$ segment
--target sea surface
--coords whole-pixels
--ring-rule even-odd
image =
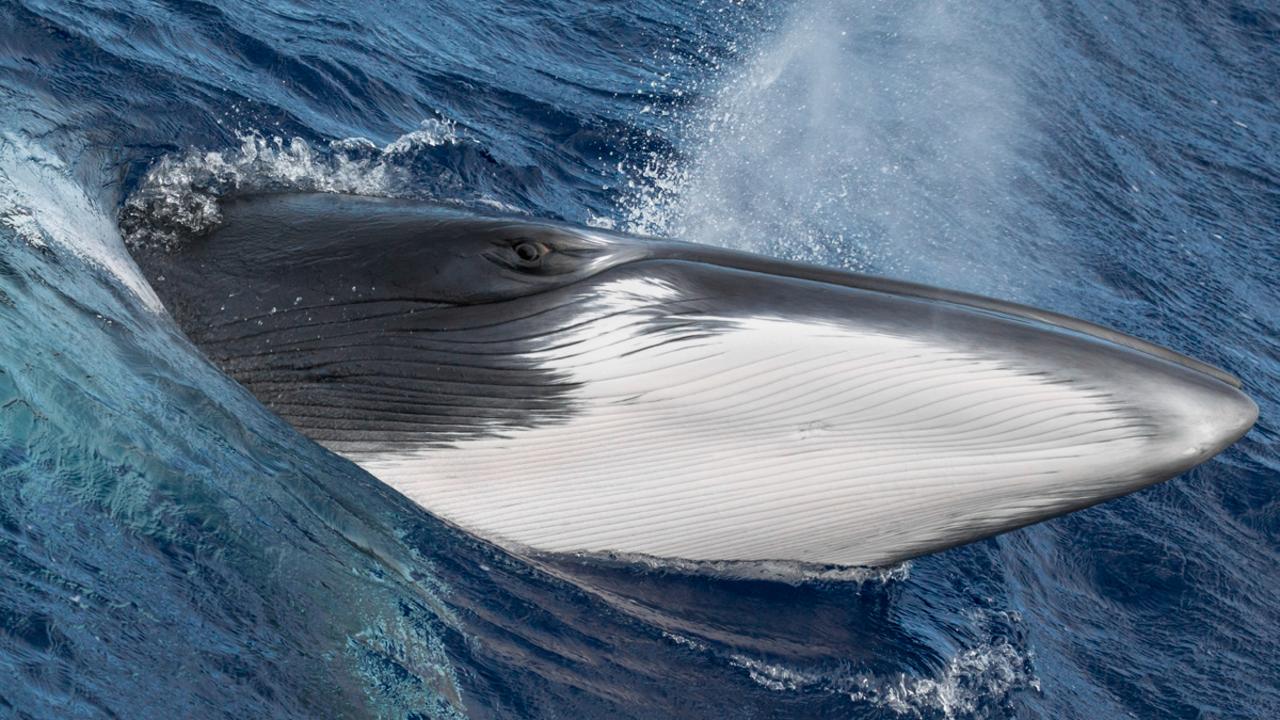
[[[0,0],[0,718],[1198,718],[1280,718],[1280,8],[1265,0],[1041,0],[1037,2],[669,0],[434,0],[430,2]],[[788,571],[750,580],[711,568],[520,560],[441,523],[354,466],[299,435],[211,365],[177,330],[129,258],[130,246],[176,242],[217,222],[220,199],[250,192],[304,190],[418,198],[712,243],[993,295],[1095,320],[1221,366],[1240,377],[1262,411],[1256,428],[1228,452],[1184,476],[1117,501],[1000,537],[883,570]]]

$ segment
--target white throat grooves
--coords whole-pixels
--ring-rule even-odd
[[[513,431],[506,436],[461,441],[456,447],[354,457],[367,470],[430,510],[486,537],[545,551],[634,553],[692,559],[739,560],[785,559],[850,564],[879,564],[904,548],[925,547],[1077,498],[1087,498],[1145,445],[1143,423],[1098,391],[958,350],[898,336],[768,318],[715,318],[696,332],[677,327],[660,330],[640,319],[661,315],[660,303],[676,294],[659,283],[615,283],[583,312],[582,321],[530,359],[581,384],[574,392],[575,415],[566,423]]]

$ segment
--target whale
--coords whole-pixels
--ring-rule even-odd
[[[439,519],[513,552],[736,563],[770,561],[833,566],[883,566],[973,542],[1116,498],[1182,474],[1234,444],[1256,421],[1258,408],[1229,373],[1144,340],[1079,319],[991,298],[713,247],[418,201],[302,192],[224,199],[216,227],[181,242],[135,247],[132,254],[178,327],[209,360],[305,436],[353,462]]]

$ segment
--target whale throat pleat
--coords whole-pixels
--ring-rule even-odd
[[[1091,495],[1090,477],[1140,452],[1153,430],[1148,420],[1105,392],[1036,370],[879,332],[860,335],[825,325],[756,319],[727,323],[716,334],[636,333],[634,324],[593,328],[570,363],[559,357],[556,366],[574,380],[573,417],[565,423],[461,442],[451,447],[356,455],[357,461],[402,492],[444,516],[486,535],[552,552],[608,552],[618,549],[657,556],[743,560],[780,558],[875,565],[1037,517]]]

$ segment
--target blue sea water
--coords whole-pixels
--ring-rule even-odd
[[[1027,4],[917,1],[362,2],[0,0],[0,718],[472,717],[561,718],[1278,718],[1280,709],[1280,10],[1260,0],[1044,0]],[[883,571],[838,571],[749,579],[680,567],[531,562],[508,555],[439,522],[361,471],[300,436],[207,362],[170,322],[128,256],[130,245],[173,242],[216,221],[219,198],[265,190],[317,190],[425,198],[720,244],[1016,299],[1104,323],[1219,365],[1239,376],[1262,410],[1258,426],[1229,452],[1176,480],[1083,512]]]

